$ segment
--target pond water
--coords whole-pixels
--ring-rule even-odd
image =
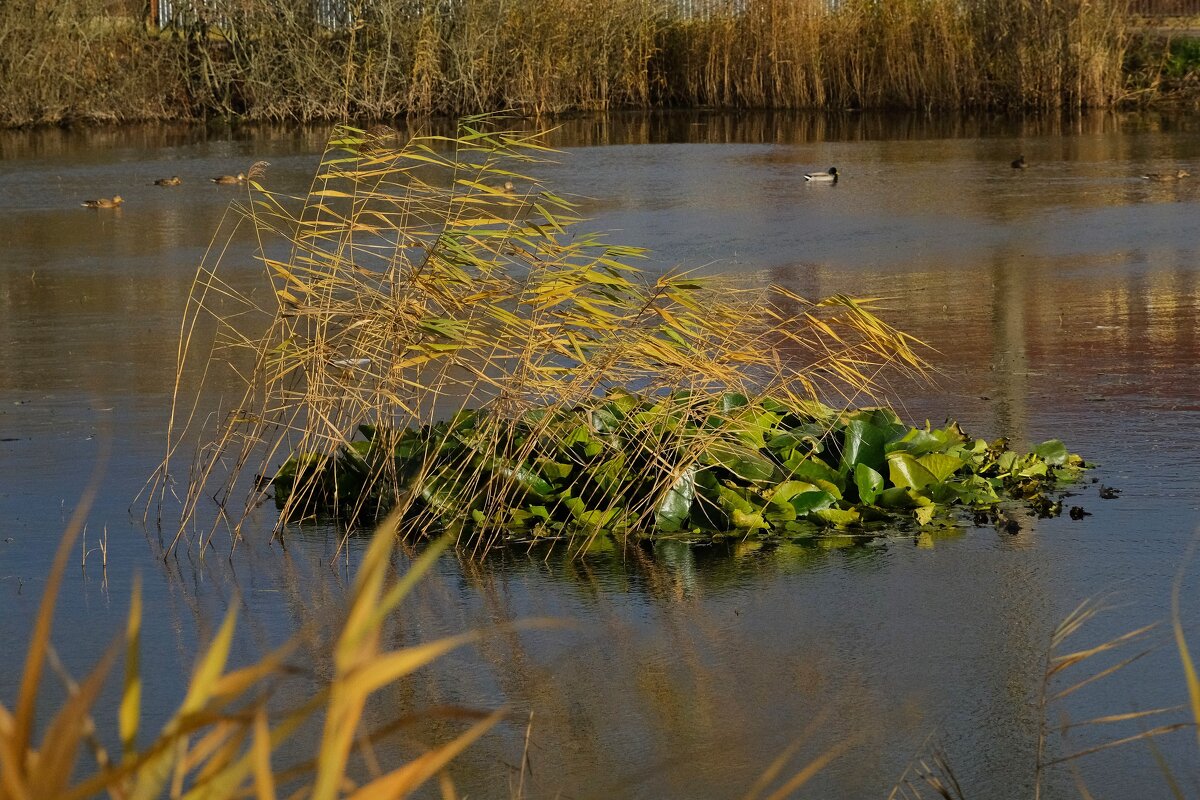
[[[1107,596],[1110,607],[1081,634],[1081,646],[1169,617],[1171,584],[1183,566],[1183,621],[1199,645],[1198,566],[1185,563],[1200,515],[1200,178],[1157,184],[1139,176],[1185,168],[1200,176],[1200,118],[1141,114],[1024,120],[920,117],[678,114],[570,120],[551,136],[565,152],[539,173],[549,185],[581,197],[588,227],[654,250],[654,265],[737,271],[814,296],[840,292],[886,298],[887,318],[935,347],[936,386],[896,378],[893,400],[911,421],[958,419],[969,433],[1029,444],[1057,436],[1098,466],[1068,502],[1092,513],[1084,519],[1024,519],[1017,535],[970,527],[934,538],[886,537],[860,546],[665,546],[571,560],[558,553],[507,553],[481,564],[447,554],[405,607],[395,635],[402,644],[479,626],[495,632],[379,697],[376,716],[441,705],[512,709],[512,718],[456,762],[451,773],[460,792],[473,797],[514,796],[528,726],[527,797],[741,797],[779,754],[798,741],[792,770],[835,744],[848,748],[799,794],[814,797],[886,797],[912,758],[939,748],[970,798],[1031,797],[1040,714],[1036,700],[1054,625],[1087,597]],[[87,517],[87,548],[107,540],[107,569],[94,549],[83,567],[77,552],[60,595],[53,641],[77,674],[121,631],[135,574],[142,577],[150,610],[143,655],[149,728],[160,726],[178,701],[198,646],[231,602],[243,609],[237,658],[249,659],[309,622],[320,633],[343,605],[360,542],[338,556],[335,536],[319,528],[292,530],[284,547],[270,541],[272,512],[264,508],[232,556],[226,539],[201,559],[183,547],[164,560],[162,544],[174,534],[132,501],[164,453],[180,318],[195,269],[238,189],[206,180],[266,159],[272,189],[303,192],[319,157],[327,131],[257,130],[233,133],[159,128],[0,133],[0,369],[0,696],[7,705],[17,693],[23,650],[59,535],[95,470],[101,490]],[[1051,707],[1050,723],[1170,706],[1187,700],[1168,630],[1159,630],[1145,658]],[[1078,779],[1102,797],[1163,796],[1169,789],[1149,747],[1137,744],[1101,752],[1050,772],[1043,797],[1079,797]],[[1049,737],[1056,756],[1153,726],[1152,720]],[[1163,755],[1190,781],[1200,760],[1191,732],[1159,739]],[[409,755],[462,725],[434,717],[405,732],[395,752]],[[538,617],[566,618],[569,627],[513,632],[499,623]],[[834,164],[844,177],[834,186],[807,185],[799,176]],[[126,201],[117,211],[83,210],[80,200],[116,194]],[[100,728],[115,731],[115,686],[101,702]],[[247,288],[263,281],[250,259],[233,273]],[[152,180],[176,174],[184,185],[162,190]],[[1117,499],[1099,499],[1100,484],[1121,489]],[[1029,169],[1008,166],[1022,152]]]

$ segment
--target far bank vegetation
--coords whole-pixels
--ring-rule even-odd
[[[220,117],[262,120],[384,119],[413,114],[461,115],[505,107],[533,114],[661,107],[853,109],[858,108],[1044,110],[1110,106],[1126,94],[1122,65],[1130,41],[1121,0],[841,0],[743,0],[686,5],[679,0],[476,0],[461,2],[348,0],[350,24],[322,25],[307,2],[236,0],[229,15],[182,15],[161,31],[146,21],[146,4],[132,0],[7,0],[0,4],[0,125]]]

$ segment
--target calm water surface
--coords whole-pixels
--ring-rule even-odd
[[[780,752],[802,738],[795,766],[842,741],[850,748],[804,791],[810,797],[885,797],[912,757],[940,746],[972,799],[1029,796],[1039,716],[1036,701],[1049,638],[1055,624],[1084,598],[1108,594],[1112,606],[1080,638],[1081,647],[1169,615],[1169,592],[1200,521],[1200,178],[1162,185],[1139,179],[1147,171],[1200,170],[1200,118],[1101,115],[1076,121],[680,115],[570,122],[553,135],[565,153],[541,174],[549,185],[580,196],[590,227],[654,249],[654,268],[682,265],[741,272],[813,295],[841,292],[887,298],[888,318],[936,347],[937,386],[895,381],[895,401],[913,421],[959,419],[968,432],[1029,444],[1057,435],[1098,465],[1094,478],[1123,490],[1117,500],[1101,500],[1090,478],[1069,501],[1093,513],[1085,519],[1026,520],[1017,536],[971,527],[926,539],[884,538],[864,546],[661,546],[651,551],[598,553],[574,563],[554,553],[512,553],[480,565],[447,556],[396,621],[397,644],[528,617],[567,618],[569,629],[494,634],[378,698],[379,720],[404,709],[444,705],[512,708],[513,720],[455,764],[454,780],[471,797],[509,797],[531,712],[528,793],[535,797],[727,798],[741,795]],[[325,131],[257,131],[234,135],[158,128],[0,134],[0,414],[0,695],[9,703],[18,685],[22,650],[60,532],[98,463],[102,490],[88,517],[87,547],[107,536],[108,566],[75,557],[61,596],[54,640],[68,665],[81,672],[121,630],[133,575],[141,574],[152,611],[145,634],[148,726],[160,725],[178,701],[198,645],[231,602],[243,606],[238,658],[250,658],[309,622],[317,643],[342,606],[359,545],[340,559],[329,531],[304,528],[271,545],[268,508],[231,558],[227,541],[201,561],[185,549],[163,561],[161,532],[132,500],[163,454],[180,318],[194,270],[239,188],[213,186],[206,178],[268,160],[270,187],[302,192],[320,155]],[[1052,711],[1052,722],[1173,705],[1186,699],[1177,658],[1164,645],[1116,676],[1074,694]],[[1164,797],[1168,789],[1148,749],[1138,744],[1078,760],[1078,775],[1098,797]],[[446,738],[462,723],[432,719],[412,728],[393,747],[405,756]],[[1186,779],[1198,773],[1195,740],[1187,732],[1162,739],[1162,750]],[[1082,728],[1050,742],[1058,756],[1140,729],[1135,724],[1105,733]],[[1184,583],[1182,614],[1199,642],[1196,566]],[[832,165],[845,176],[836,186],[805,185],[799,175]],[[116,213],[84,210],[78,201],[118,193],[127,201]],[[1068,769],[1050,775],[1049,797],[1078,797]],[[266,284],[248,257],[230,275],[247,289]],[[112,731],[115,694],[109,693],[99,723]],[[161,190],[151,181],[174,173],[185,185]],[[1020,152],[1032,166],[1020,173],[1007,165]],[[328,662],[317,654],[309,667],[320,676]]]

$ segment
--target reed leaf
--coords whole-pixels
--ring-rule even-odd
[[[406,796],[441,771],[449,762],[482,736],[506,715],[505,709],[500,709],[478,722],[458,737],[442,747],[427,753],[363,786],[349,796],[348,800],[386,800],[390,798]]]
[[[131,590],[130,607],[126,628],[126,642],[125,669],[123,687],[119,710],[119,734],[121,739],[123,757],[128,758],[135,750],[141,715],[141,704],[142,682],[140,672],[140,640],[142,609],[142,588],[140,576],[135,576]]]

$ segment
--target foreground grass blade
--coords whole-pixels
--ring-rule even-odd
[[[97,492],[104,459],[100,459],[92,477],[68,523],[58,547],[44,588],[27,653],[10,740],[14,751],[20,752],[32,746],[32,733],[38,693],[46,657],[54,614],[65,568],[74,543],[80,534]],[[23,758],[14,763],[23,763]]]
[[[141,713],[141,699],[142,681],[140,673],[140,640],[142,605],[142,588],[140,576],[136,576],[132,585],[130,608],[126,629],[126,648],[124,681],[119,713],[119,733],[122,743],[123,757],[129,757],[136,748],[136,742]]]
[[[212,639],[199,657],[179,708],[151,743],[138,747],[141,683],[139,648],[143,610],[140,580],[135,582],[124,634],[114,640],[99,663],[78,686],[63,672],[70,693],[49,723],[40,750],[28,738],[18,739],[17,716],[0,704],[0,800],[36,800],[43,797],[79,800],[106,792],[123,800],[168,796],[189,800],[229,800],[250,796],[274,800],[279,785],[300,785],[302,795],[340,797],[350,783],[345,770],[356,748],[370,746],[371,735],[361,735],[358,725],[371,694],[437,659],[449,650],[479,638],[475,632],[387,652],[379,649],[380,632],[389,615],[445,549],[445,541],[429,548],[403,577],[388,585],[396,536],[394,526],[379,528],[367,548],[342,634],[331,651],[336,673],[329,686],[295,709],[272,713],[267,703],[277,682],[292,672],[287,659],[298,651],[298,636],[253,663],[229,671],[237,618],[237,602],[232,603]],[[393,767],[354,793],[361,798],[404,797],[421,786],[503,718],[503,710],[485,716],[459,735],[410,762]],[[99,771],[72,785],[79,744],[94,733],[91,709],[123,648],[126,659],[116,723],[124,752],[120,762],[112,765],[102,747],[96,750]],[[315,743],[316,757],[298,771],[274,772],[272,754],[322,711],[327,723],[323,737]],[[30,646],[42,648],[42,662],[51,657],[48,624],[33,635]],[[393,720],[374,734],[382,737],[400,724]]]
[[[365,785],[351,795],[349,800],[387,800],[408,795],[437,774],[465,749],[480,738],[505,716],[506,710],[499,709],[452,741],[415,759],[411,762]]]
[[[1175,641],[1184,672],[1189,699],[1192,719],[1195,729],[1198,745],[1200,745],[1200,679],[1183,630],[1180,602],[1183,578],[1183,565],[1172,584],[1172,627]],[[1182,565],[1189,564],[1197,546],[1193,542]]]

